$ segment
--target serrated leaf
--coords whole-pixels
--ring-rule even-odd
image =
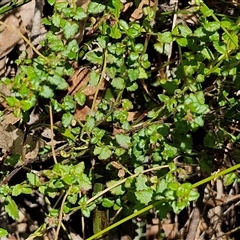
[[[91,213],[89,209],[90,208],[82,208],[81,211],[83,215],[87,218],[89,218]]]
[[[88,16],[87,15],[82,7],[78,7],[75,12],[73,18],[75,20],[79,21],[84,19]]]
[[[4,207],[6,212],[7,212],[9,216],[15,220],[17,220],[19,217],[18,211],[18,207],[13,199],[9,196],[7,196],[6,201],[6,203]]]
[[[131,139],[128,135],[122,134],[118,134],[114,137],[116,137],[116,140],[119,145],[123,148],[128,149],[131,145]]]
[[[39,95],[45,98],[53,98],[54,94],[53,90],[48,86],[47,85],[43,85],[39,92]]]
[[[88,5],[88,13],[94,14],[98,14],[104,11],[105,9],[105,5],[97,2],[93,2],[91,1]]]
[[[207,47],[203,48],[203,51],[202,49],[201,53],[204,57],[205,58],[209,60],[213,60],[214,58],[214,56],[211,50],[206,46]]]
[[[0,228],[0,237],[4,237],[8,235],[8,231],[2,228]]]
[[[32,173],[27,173],[27,178],[31,185],[32,184],[34,186],[39,186],[40,182],[40,180],[38,176],[36,174]]]
[[[147,184],[146,186],[147,181],[147,177],[145,175],[141,174],[136,178],[136,184],[135,182],[136,189],[137,191],[141,191],[147,188]]]
[[[55,4],[56,0],[47,0],[48,3],[52,6]]]
[[[203,6],[200,8],[202,9],[200,9],[204,16],[209,17],[213,14],[213,10],[208,8],[204,3]]]
[[[64,127],[68,127],[71,123],[73,118],[73,115],[71,113],[67,112],[68,113],[64,113],[62,117],[62,123]]]
[[[57,86],[55,87],[59,90],[64,90],[68,88],[68,85],[65,79],[60,76],[56,74],[52,76],[49,76],[48,79],[49,83],[50,83],[55,86]]]
[[[87,60],[94,64],[97,64],[102,65],[103,59],[102,53],[96,52],[87,52],[85,56]]]
[[[87,191],[91,189],[92,188],[92,184],[89,178],[86,174],[83,173],[82,175],[79,175],[79,177],[78,181],[80,186],[81,186],[81,190],[83,191]]]
[[[67,200],[72,204],[76,204],[78,198],[78,194],[74,194],[72,195],[68,195]]]
[[[176,41],[180,46],[185,47],[187,46],[188,42],[189,41],[185,38],[177,38]]]
[[[88,131],[92,131],[95,126],[95,119],[93,117],[89,116],[86,117],[85,130]]]
[[[149,203],[152,199],[153,194],[153,190],[149,188],[148,189],[140,191],[135,192],[135,195],[138,201],[143,204],[145,205],[149,204]]]
[[[89,84],[94,87],[97,86],[100,79],[100,73],[99,73],[95,71],[91,71],[89,75]]]
[[[164,43],[171,43],[173,41],[172,34],[170,31],[166,31],[168,32],[160,33],[158,34],[158,38],[159,42]]]
[[[231,173],[229,173],[224,176],[224,185],[227,186],[231,185],[235,180],[237,177],[237,175],[233,172]]]
[[[20,102],[22,110],[26,111],[30,109],[35,105],[35,101],[29,100],[21,100]]]
[[[119,28],[118,24],[116,24],[111,27],[111,31],[109,35],[113,38],[116,39],[117,39],[121,38],[122,34]]]
[[[156,43],[153,45],[155,50],[160,53],[164,53],[164,44],[159,42],[157,43]]]
[[[148,76],[144,68],[140,67],[139,70],[139,77],[137,78],[142,79],[147,79],[148,77]]]
[[[69,22],[67,22],[64,27],[63,30],[64,37],[67,39],[74,37],[78,32],[79,28],[78,24]]]
[[[180,30],[181,34],[183,37],[187,37],[192,34],[192,32],[190,28],[186,25],[177,25],[178,29]]]
[[[219,53],[224,54],[226,53],[226,45],[224,43],[217,41],[213,41],[213,45],[214,47]]]
[[[53,24],[54,25],[59,28],[60,26],[61,20],[61,16],[58,14],[53,14],[52,18],[52,22]]]
[[[189,194],[188,199],[190,201],[194,201],[198,199],[200,195],[199,192],[198,192],[195,190],[191,190]]]
[[[115,78],[111,81],[111,85],[116,89],[121,90],[125,88],[125,82],[123,78],[117,77],[119,78]]]
[[[214,32],[218,30],[219,28],[220,30],[220,23],[218,22],[206,22],[208,23],[204,24],[204,29],[210,32]]]
[[[128,69],[128,76],[130,81],[132,82],[138,79],[139,77],[140,72],[139,69]]]
[[[162,94],[158,94],[158,97],[161,102],[166,103],[171,99],[166,95]]]
[[[75,94],[74,93],[74,98],[78,105],[79,104],[81,106],[83,106],[85,104],[86,100],[86,95],[84,93],[80,92],[79,92]]]
[[[95,147],[94,151],[94,155],[98,155],[99,159],[102,160],[106,160],[110,158],[112,154],[112,153],[111,149],[107,146],[103,146],[105,147]]]
[[[177,148],[166,143],[164,145],[164,149],[163,153],[162,153],[165,158],[172,158],[177,156],[178,150]]]
[[[119,19],[123,5],[121,1],[119,0],[111,0],[111,4],[112,4],[114,8],[113,7],[112,11],[117,19],[118,17]]]
[[[120,185],[110,190],[110,192],[114,195],[122,195],[126,192],[121,188],[123,188],[122,185]],[[107,187],[110,187],[117,183],[117,181],[113,180],[106,183]]]
[[[114,201],[107,198],[104,198],[102,202],[102,206],[106,208],[110,208],[114,205]]]
[[[62,106],[65,111],[71,111],[75,109],[75,101],[74,101],[72,96],[68,95],[64,97],[63,101]]]

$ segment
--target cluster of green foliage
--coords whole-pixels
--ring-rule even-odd
[[[238,144],[240,134],[232,133],[228,127],[233,120],[239,120],[238,108],[240,103],[235,94],[240,86],[239,71],[238,35],[240,30],[240,24],[234,19],[225,15],[219,17],[200,0],[191,14],[198,14],[199,23],[191,27],[179,22],[172,30],[162,32],[160,27],[173,13],[163,14],[155,7],[147,6],[143,8],[143,15],[140,20],[131,22],[126,14],[122,13],[123,5],[120,0],[111,0],[104,2],[91,1],[86,12],[80,7],[69,7],[69,3],[47,0],[54,10],[52,16],[43,19],[43,23],[50,28],[42,44],[41,54],[32,59],[22,59],[17,61],[18,71],[17,77],[2,79],[3,83],[12,85],[12,95],[6,97],[6,101],[16,115],[21,116],[23,122],[27,121],[32,108],[44,98],[50,101],[45,107],[48,112],[52,106],[54,113],[60,113],[62,126],[56,126],[54,130],[59,133],[71,148],[57,155],[58,162],[51,167],[40,171],[36,174],[32,172],[27,173],[25,180],[15,185],[7,184],[0,186],[0,195],[7,213],[14,219],[18,219],[18,207],[14,200],[15,196],[38,191],[48,198],[56,199],[56,203],[46,215],[47,219],[55,219],[45,223],[31,236],[38,236],[52,225],[61,226],[75,211],[80,211],[87,218],[92,217],[92,212],[100,206],[114,213],[121,208],[124,216],[133,217],[154,207],[162,218],[169,210],[178,213],[199,197],[199,193],[193,188],[216,177],[216,175],[193,185],[185,181],[188,177],[186,170],[176,165],[176,159],[181,159],[183,164],[200,165],[201,171],[209,174],[216,170],[213,166],[215,155],[208,152],[223,150],[230,142],[234,147]],[[74,96],[67,95],[59,100],[58,93],[68,88],[67,78],[74,73],[73,62],[86,63],[92,68],[89,79],[89,84],[97,89],[93,101],[91,114],[87,115],[85,123],[73,118],[77,106],[86,106],[86,97],[81,88]],[[79,28],[78,21],[91,17],[88,28],[95,33],[80,47],[75,38]],[[197,130],[207,128],[209,123],[215,126],[209,128],[203,139],[203,149],[198,149],[194,143],[194,134]],[[96,99],[99,87],[107,79],[108,84],[100,103],[96,107]],[[217,175],[225,174],[225,183],[230,185],[237,176],[229,170]],[[130,111],[142,111],[145,117],[129,121],[128,117]],[[168,69],[164,78],[157,73],[162,69]],[[171,53],[173,61],[165,61]],[[1,229],[1,236],[8,233]],[[95,159],[94,167],[90,162]],[[50,150],[44,148],[43,153]],[[7,177],[7,171],[2,174]],[[163,59],[164,64],[158,59]],[[44,181],[39,180],[44,176]]]

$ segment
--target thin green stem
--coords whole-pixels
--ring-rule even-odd
[[[154,203],[138,211],[137,211],[129,216],[113,224],[107,228],[96,234],[87,239],[87,240],[91,240],[96,239],[100,236],[106,233],[116,227],[146,212],[153,208],[162,203],[162,199],[161,201],[154,202]],[[192,185],[192,188],[195,188],[207,183],[216,178],[218,178],[227,174],[240,168],[240,163],[229,168],[219,172],[198,182]]]
[[[199,187],[199,186],[211,181],[212,180],[218,178],[227,174],[236,170],[240,168],[240,164],[237,164],[231,167],[221,171],[204,179],[192,185],[192,188],[196,188]]]

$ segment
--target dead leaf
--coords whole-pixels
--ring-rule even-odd
[[[8,125],[7,127],[0,124],[0,132],[1,136],[0,141],[0,148],[1,148],[14,154],[22,155],[25,150],[25,159],[32,159],[37,157],[39,149],[45,145],[45,142],[41,139],[39,137],[35,136],[29,134],[24,142],[24,133],[19,129],[13,125]]]
[[[130,18],[130,21],[135,21],[141,18],[142,18],[143,14],[143,8],[144,6],[148,6],[153,7],[155,4],[155,2],[150,0],[142,0],[138,6],[137,6],[135,10],[132,14]]]
[[[78,70],[75,73],[69,80],[70,87],[68,89],[68,94],[73,96],[79,91],[80,91],[86,95],[86,102],[84,106],[77,106],[77,108],[75,112],[74,117],[80,121],[85,121],[86,117],[86,116],[90,114],[93,100],[97,87],[94,86],[94,87],[89,84],[89,78],[90,70],[86,68],[82,68]],[[96,107],[100,102],[101,100],[104,95],[107,83],[106,81],[102,81],[101,85],[99,87],[98,98],[97,96]]]

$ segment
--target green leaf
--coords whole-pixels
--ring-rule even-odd
[[[226,45],[224,43],[217,41],[213,41],[213,45],[214,47],[219,53],[224,54],[226,53]]]
[[[52,20],[53,25],[59,28],[60,27],[61,19],[62,19],[60,15],[55,13],[54,15],[53,13]]]
[[[74,94],[74,99],[77,103],[78,104],[81,106],[83,106],[85,104],[86,100],[86,95],[85,94],[81,92],[76,92],[78,93]]]
[[[200,195],[198,191],[197,193],[197,191],[193,189],[194,190],[191,190],[188,196],[188,200],[190,201],[194,201],[198,199]]]
[[[121,90],[125,88],[125,82],[123,78],[117,77],[119,78],[115,78],[111,81],[111,85],[116,89]]]
[[[57,36],[50,32],[49,32],[46,37],[48,41],[48,45],[51,50],[60,52],[64,50],[64,46],[63,42],[59,39],[58,38]]]
[[[156,43],[153,45],[155,50],[160,53],[163,54],[164,52],[164,44],[160,42],[159,42],[157,43]]]
[[[68,39],[74,37],[78,32],[79,28],[78,24],[70,22],[67,22],[63,29],[63,33],[65,38]]]
[[[209,17],[213,14],[213,10],[208,8],[204,3],[200,10],[203,14],[205,17]]]
[[[131,139],[128,135],[122,134],[118,134],[114,137],[116,137],[116,140],[119,145],[123,148],[128,149],[131,145]]]
[[[233,172],[229,173],[224,176],[224,185],[227,186],[231,185],[235,180],[236,178],[237,180],[237,175]]]
[[[118,24],[116,24],[111,27],[111,31],[109,35],[110,35],[112,38],[117,39],[121,38],[122,35],[120,30]]]
[[[111,10],[114,14],[116,18],[119,18],[120,16],[123,5],[121,1],[119,0],[111,0],[111,2],[114,8]],[[109,7],[110,5],[110,4],[108,5]],[[108,8],[112,9],[110,7]]]
[[[119,21],[119,28],[122,30],[127,31],[129,27],[128,23],[125,21],[121,19]]]
[[[33,191],[32,187],[31,189],[30,186],[23,184],[18,184],[14,185],[14,186],[12,190],[12,196],[17,196],[21,194],[31,194]]]
[[[52,6],[55,4],[56,0],[47,0],[48,3]]]
[[[204,138],[204,146],[207,147],[212,148],[216,148],[216,145],[215,140],[216,142],[215,136],[211,133],[207,133],[205,137]]]
[[[4,207],[5,207],[5,211],[7,212],[9,216],[15,220],[17,220],[19,217],[18,211],[18,207],[13,199],[9,196],[7,196],[6,201],[6,203]]]
[[[49,83],[50,83],[55,86],[56,86],[56,88],[60,90],[64,90],[68,88],[68,84],[65,79],[60,76],[56,74],[52,76],[49,76],[48,79]]]
[[[68,195],[67,200],[72,204],[76,204],[78,198],[78,194],[71,194],[73,195]]]
[[[142,174],[140,174],[136,179],[136,184],[135,182],[136,189],[137,191],[141,191],[147,188],[147,184],[146,186],[147,181],[148,181],[146,176]]]
[[[162,43],[171,43],[173,41],[172,34],[170,31],[169,31],[162,33],[158,33],[158,34],[157,38],[158,36],[158,41]]]
[[[82,7],[77,7],[77,8],[74,14],[73,19],[79,21],[84,19],[87,18],[87,15]]]
[[[23,111],[26,111],[30,109],[35,105],[35,101],[29,100],[21,100],[20,103],[21,103],[21,107]]]
[[[158,94],[158,97],[160,101],[164,103],[168,102],[170,98],[167,96],[163,94]]]
[[[39,186],[40,184],[40,180],[38,176],[36,174],[32,173],[27,173],[27,178],[31,185],[35,186]]]
[[[157,185],[156,192],[157,193],[162,193],[165,192],[163,191],[167,189],[167,185],[168,185],[165,179],[161,179]]]
[[[71,122],[72,122],[73,116],[71,113],[67,112],[68,113],[64,113],[62,117],[62,123],[64,127],[66,127],[70,126]]]
[[[177,156],[178,150],[177,148],[166,143],[164,145],[164,150],[162,154],[163,154],[163,155],[166,159],[171,158],[173,158]]]
[[[92,187],[92,183],[89,178],[85,173],[81,173],[83,174],[77,174],[79,186],[81,186],[81,190],[84,191],[89,191]]]
[[[189,41],[185,38],[177,38],[176,41],[180,46],[185,47],[187,46],[188,42]]]
[[[110,158],[112,154],[112,153],[111,149],[107,146],[103,146],[105,147],[95,147],[94,151],[94,155],[98,155],[99,159],[102,160],[106,160]]]
[[[206,22],[208,23],[204,24],[204,29],[210,32],[215,32],[220,29],[220,23],[218,22]]]
[[[128,76],[130,81],[132,82],[138,79],[139,77],[140,72],[139,69],[132,69],[130,68],[126,71],[128,71]]]
[[[84,217],[89,218],[91,214],[90,210],[88,209],[90,208],[82,208],[81,211]]]
[[[75,109],[75,101],[74,101],[72,96],[68,95],[64,97],[63,101],[62,106],[65,111],[70,111]]]
[[[137,78],[142,79],[147,79],[148,77],[148,76],[144,68],[140,67],[139,70],[139,77]]]
[[[88,13],[93,14],[98,14],[104,11],[105,9],[105,4],[103,4],[91,1],[88,5]]]
[[[85,56],[87,60],[94,64],[97,64],[102,65],[103,59],[102,53],[98,52],[87,52]]]
[[[202,49],[201,53],[204,57],[205,58],[209,60],[214,60],[214,55],[210,49],[206,46],[207,47],[203,48],[203,51]]]
[[[89,75],[89,84],[94,87],[97,86],[100,79],[100,73],[99,73],[95,71],[91,71]]]
[[[139,191],[135,192],[135,195],[138,201],[143,204],[145,205],[149,204],[149,203],[152,199],[153,194],[153,190],[149,188],[141,191]]]
[[[2,228],[0,228],[0,237],[4,237],[8,235],[8,231]]]
[[[90,132],[91,131],[94,129],[95,125],[95,119],[94,118],[90,116],[86,116],[85,130]]]
[[[123,190],[123,186],[121,185],[118,186],[110,190],[110,192],[114,195],[122,195],[126,192]],[[107,182],[107,187],[110,187],[116,184],[118,181],[114,180]]]
[[[114,201],[107,198],[104,198],[102,202],[102,206],[106,208],[110,208],[114,205]]]
[[[133,105],[131,101],[128,99],[123,99],[122,102],[122,106],[124,109],[124,110],[128,111],[132,109],[133,109]]]
[[[180,31],[182,36],[186,38],[187,37],[191,35],[192,33],[191,29],[186,25],[177,25],[177,26]]]
[[[46,85],[44,85],[40,88],[39,95],[45,98],[53,98],[54,94],[53,90],[48,86]]]

